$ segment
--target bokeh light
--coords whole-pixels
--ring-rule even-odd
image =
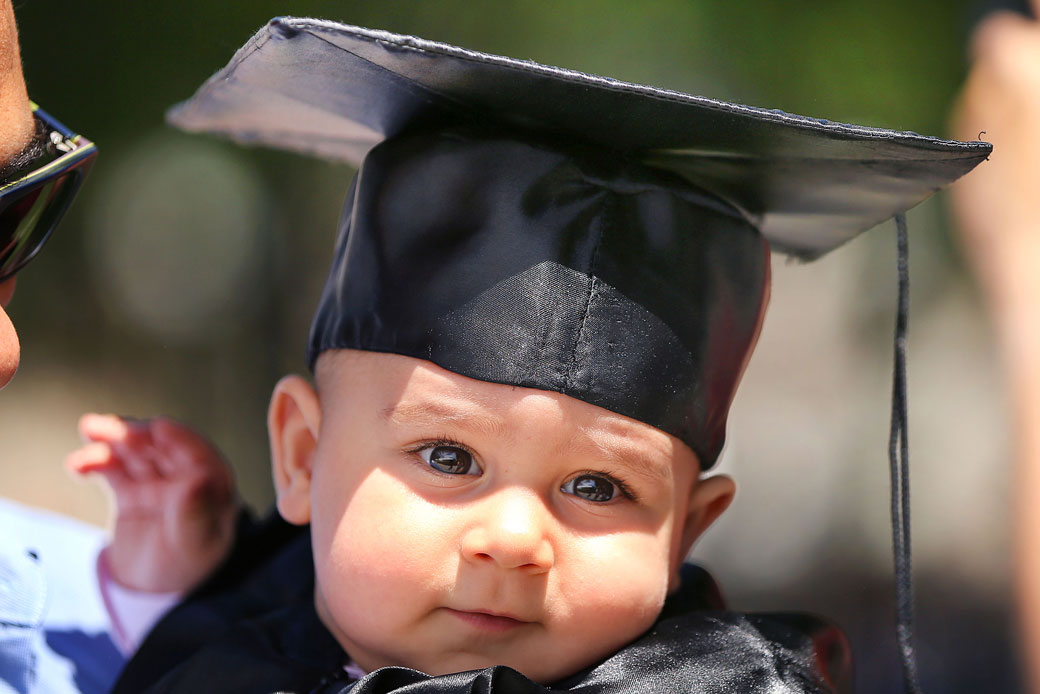
[[[156,133],[139,139],[114,155],[119,160],[90,182],[95,191],[88,203],[87,259],[104,305],[156,339],[184,344],[213,341],[248,322],[256,305],[249,296],[259,285],[272,279],[263,275],[271,212],[262,180],[242,162],[236,151],[201,138]]]

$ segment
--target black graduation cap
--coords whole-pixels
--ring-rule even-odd
[[[807,259],[818,257],[885,219],[897,216],[973,168],[992,151],[989,143],[947,141],[911,133],[843,124],[714,100],[474,51],[412,37],[313,19],[276,18],[258,32],[193,98],[169,111],[169,121],[180,127],[348,162],[360,168],[346,206],[332,269],[311,331],[310,362],[324,350],[345,347],[408,354],[482,380],[558,391],[657,426],[687,442],[705,467],[713,463],[723,443],[726,412],[759,328],[768,288],[769,248]],[[905,402],[897,401],[892,450],[905,443]]]
[[[190,99],[171,110],[168,120],[181,128],[347,161],[362,168],[343,222],[356,249],[349,255],[344,232],[315,326],[310,357],[333,346],[405,353],[484,380],[556,390],[650,423],[688,442],[706,468],[716,459],[723,442],[726,412],[758,327],[768,269],[757,232],[776,250],[811,259],[917,203],[972,168],[991,151],[988,143],[963,143],[789,115],[477,52],[427,40],[314,19],[274,18]],[[553,197],[579,179],[591,187],[585,206]],[[633,189],[667,191],[672,202],[651,205]],[[582,162],[567,174],[559,168],[564,161]],[[465,244],[457,237],[463,227],[471,231]]]
[[[805,258],[817,257],[899,212],[909,209],[968,171],[988,156],[992,146],[983,142],[964,143],[902,132],[833,122],[721,101],[474,51],[424,39],[315,19],[276,18],[258,32],[192,99],[171,109],[167,119],[181,129],[224,134],[236,140],[318,155],[359,165],[371,147],[423,121],[486,119],[521,130],[546,132],[640,155],[648,163],[674,171],[722,197],[747,214],[774,249]]]

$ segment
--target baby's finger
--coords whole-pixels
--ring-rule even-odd
[[[68,470],[76,474],[83,475],[88,474],[119,465],[110,445],[103,442],[91,442],[69,453],[65,459],[65,465]]]
[[[145,446],[151,442],[147,421],[130,419],[111,414],[87,413],[80,418],[79,425],[79,431],[82,438],[86,441],[103,441],[115,444],[118,443],[130,448],[137,448]]]
[[[126,432],[126,426],[120,418],[112,414],[86,413],[79,418],[78,429],[80,436],[85,440],[110,440],[122,438]]]
[[[128,477],[135,482],[150,482],[165,476],[165,472],[160,462],[161,456],[152,443],[130,447],[118,443],[113,446],[117,455],[121,460]]]
[[[212,443],[186,426],[167,417],[158,417],[151,422],[151,434],[159,451],[171,460],[177,472],[182,474],[191,473],[226,476],[230,477],[230,473],[220,453]]]
[[[101,475],[117,495],[131,483],[131,479],[126,470],[121,459],[114,452],[108,444],[101,442],[95,442],[86,445],[70,453],[65,460],[66,468],[74,474],[82,476],[93,474]]]

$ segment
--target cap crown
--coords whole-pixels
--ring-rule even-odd
[[[714,461],[723,443],[726,413],[759,325],[768,277],[768,243],[734,208],[673,174],[655,170],[613,152],[508,135],[458,131],[402,136],[376,146],[364,161],[348,201],[331,271],[311,330],[310,363],[325,349],[348,348],[391,352],[426,359],[456,373],[486,381],[556,391],[650,424],[686,441],[706,466]]]

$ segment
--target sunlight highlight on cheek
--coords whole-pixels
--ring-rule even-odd
[[[558,566],[561,596],[557,606],[565,611],[567,620],[575,620],[575,627],[591,619],[587,627],[589,636],[609,624],[616,623],[618,627],[628,626],[622,631],[640,633],[656,618],[667,594],[668,582],[670,535],[666,533],[659,537],[654,534],[638,533],[620,533],[608,536],[574,538]]]
[[[434,557],[443,563],[445,554],[453,545],[449,538],[453,523],[447,510],[427,502],[400,479],[381,468],[374,468],[359,484],[341,512],[332,551],[341,569],[358,579],[377,580],[409,573],[424,574],[420,569],[431,564]]]
[[[557,622],[558,658],[565,654],[576,663],[583,665],[598,661],[644,633],[655,621],[664,602],[665,588],[655,577],[647,581],[632,581],[623,568],[615,567],[613,573],[606,572],[607,580],[589,582],[583,585],[571,586],[565,599],[567,609]]]

